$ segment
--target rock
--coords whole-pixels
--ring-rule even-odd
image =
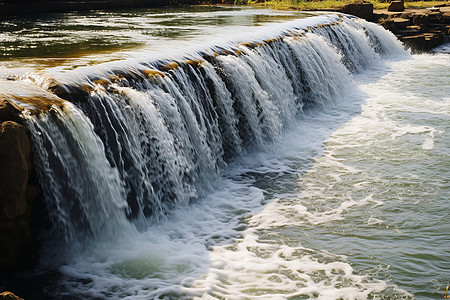
[[[412,25],[410,26],[408,26],[404,29],[398,31],[398,32],[401,36],[401,40],[403,37],[416,35],[420,34],[424,32],[424,28],[420,26]]]
[[[365,18],[371,17],[373,14],[373,4],[371,3],[351,3],[353,4],[344,5],[346,6],[342,7],[341,12],[353,15],[358,17]]]
[[[421,33],[421,34],[405,36],[406,37],[402,37],[402,41],[404,42],[406,46],[409,46],[413,44],[423,44],[425,40],[425,35]]]
[[[400,16],[401,18],[410,19],[413,17],[414,13],[412,12],[404,12],[400,14]]]
[[[375,11],[374,16],[378,17],[378,22],[385,28],[391,31],[409,48],[414,52],[427,52],[440,45],[445,42],[445,36],[450,35],[450,6],[442,5],[439,10],[425,9],[420,9],[416,10],[410,9],[401,13],[397,12]]]
[[[428,13],[428,18],[430,23],[441,23],[442,19],[443,19],[442,14],[441,12],[440,12],[433,11]]]
[[[394,23],[397,29],[403,29],[410,25],[410,21],[409,19],[401,18],[393,18],[392,20]]]
[[[27,205],[25,199],[27,185],[30,167],[30,145],[25,127],[12,121],[5,121],[0,126],[0,188],[1,192],[0,201],[0,218],[13,219],[21,215],[25,212]]]
[[[405,8],[404,7],[403,1],[392,1],[388,8],[388,11],[395,12],[399,12],[404,11]]]
[[[396,32],[397,30],[397,29],[393,20],[391,19],[383,19],[380,23],[384,28],[390,30],[392,32]]]
[[[403,37],[415,35],[422,33],[421,28],[418,26],[408,26],[404,29],[398,30],[397,34],[401,35]]]
[[[419,13],[418,14],[414,14],[412,18],[412,22],[414,25],[418,25],[423,27],[427,27],[428,25],[428,16],[427,14]]]
[[[405,36],[401,37],[402,42],[404,43],[406,47],[410,48],[414,52],[427,52],[443,43],[443,35],[434,33],[423,33],[421,34]]]
[[[444,42],[444,36],[440,33],[425,33],[425,40],[427,43],[427,47],[431,49],[436,47],[440,45]]]
[[[31,268],[36,262],[37,258],[37,254],[31,238],[31,211],[33,200],[38,193],[37,189],[28,184],[28,180],[31,173],[32,165],[30,151],[30,144],[25,127],[13,121],[6,121],[0,124],[0,234],[1,238],[0,249],[0,277],[9,276],[12,272],[24,270]]]
[[[20,115],[23,109],[12,102],[6,99],[0,99],[0,122],[5,122],[3,121],[11,120],[16,122],[22,124],[23,122],[19,115]]]
[[[12,293],[7,291],[0,293],[0,300],[24,300],[24,299],[19,297]]]
[[[443,13],[442,16],[442,20],[444,24],[450,24],[450,12],[445,12],[447,13]]]

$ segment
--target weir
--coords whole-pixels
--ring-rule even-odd
[[[82,249],[87,242],[98,239],[110,239],[126,232],[131,228],[144,228],[148,224],[164,217],[176,208],[187,206],[212,190],[223,169],[236,158],[276,142],[304,113],[339,101],[352,88],[352,74],[380,62],[381,57],[402,48],[394,36],[375,24],[343,15],[331,15],[311,18],[298,24],[290,23],[269,38],[262,35],[249,42],[238,40],[204,49],[190,55],[124,64],[116,63],[69,72],[44,81],[41,85],[62,99],[40,113],[25,112],[24,116],[31,136],[36,167],[52,229],[47,232],[49,240],[70,244],[72,250]]]

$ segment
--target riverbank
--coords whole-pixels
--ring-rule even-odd
[[[401,11],[378,10],[374,10],[373,15],[373,20],[392,32],[409,48],[414,52],[427,52],[446,42],[450,33],[450,4],[433,7],[417,9],[405,9]]]
[[[287,10],[320,11],[330,11],[341,12],[357,16],[379,24],[395,34],[397,38],[403,42],[405,46],[415,53],[428,52],[444,43],[450,34],[450,4],[446,1],[414,1],[402,3],[401,1],[386,2],[377,0],[360,2],[356,1],[337,0],[333,1],[298,1],[296,4],[292,1],[265,1],[260,3],[257,1],[251,5],[259,7]]]
[[[405,47],[410,49],[413,53],[428,52],[446,42],[450,33],[450,5],[445,3],[426,8],[405,8],[404,4],[400,1],[392,1],[388,8],[384,9],[373,9],[373,5],[370,3],[352,4],[341,7],[338,11],[354,15],[379,24],[396,35],[396,37],[404,43]]]

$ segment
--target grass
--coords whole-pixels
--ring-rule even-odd
[[[354,3],[363,2],[360,0],[325,0],[319,1],[297,0],[276,0],[258,1],[252,0],[254,1],[249,1],[249,4],[255,6],[259,6],[276,9],[285,10],[318,10],[337,9],[347,4]],[[449,1],[408,1],[404,3],[406,8],[417,8],[430,7],[441,4],[450,4]],[[390,1],[386,0],[368,0],[374,5],[374,9],[386,9],[389,5]]]
[[[438,5],[446,4],[450,4],[450,2],[448,1],[412,1],[410,2],[406,2],[405,4],[406,8],[419,8],[432,7]]]

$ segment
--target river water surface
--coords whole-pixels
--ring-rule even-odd
[[[221,167],[210,188],[190,205],[181,207],[137,230],[126,229],[127,234],[114,241],[94,243],[54,266],[46,257],[37,271],[9,281],[5,285],[27,299],[70,298],[108,299],[443,299],[450,279],[450,136],[450,55],[444,53],[413,55],[401,50],[399,43],[393,43],[392,53],[377,58],[366,67],[347,74],[342,66],[336,66],[333,74],[343,74],[340,96],[304,111],[277,138],[247,150]],[[204,47],[261,39],[277,28],[306,17],[311,14],[234,8],[188,8],[77,13],[35,17],[3,19],[0,44],[1,76],[25,78],[71,75],[71,70],[113,61],[125,64],[188,52]],[[320,40],[327,50],[339,59],[339,51]],[[223,66],[230,66],[233,61],[223,58]]]

